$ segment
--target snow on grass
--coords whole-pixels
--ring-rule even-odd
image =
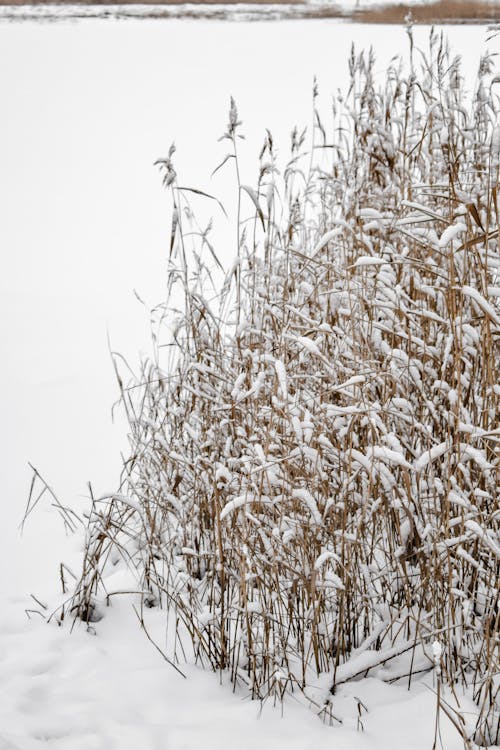
[[[118,554],[133,571],[144,600],[175,617],[174,661],[189,652],[197,663],[227,675],[234,688],[262,701],[284,701],[291,695],[329,720],[336,720],[335,696],[340,685],[374,673],[390,682],[437,670],[437,711],[452,718],[441,691],[456,684],[476,697],[478,723],[472,735],[460,716],[454,726],[465,742],[480,737],[497,740],[496,624],[498,620],[498,517],[495,501],[500,458],[489,437],[497,422],[499,358],[496,296],[488,302],[479,291],[495,285],[498,260],[496,186],[499,166],[490,154],[499,103],[492,55],[483,55],[473,96],[463,88],[460,65],[441,36],[431,31],[421,66],[394,58],[381,85],[376,81],[374,53],[350,51],[350,91],[336,96],[329,123],[323,123],[314,84],[312,142],[307,153],[305,132],[292,131],[290,160],[281,168],[273,135],[266,131],[255,190],[240,182],[241,117],[231,96],[223,164],[236,169],[235,260],[226,275],[209,240],[211,224],[204,230],[197,224],[173,163],[174,148],[158,163],[173,206],[168,283],[170,298],[160,312],[182,307],[173,341],[168,329],[152,360],[145,360],[132,388],[119,381],[130,428],[131,456],[124,464],[121,495],[93,505],[88,524],[82,575],[70,601],[57,610],[60,621],[72,614],[92,623],[109,601],[109,557]],[[439,666],[424,658],[438,636],[443,650]],[[134,502],[120,503],[124,491]]]
[[[371,748],[432,747],[437,710],[445,748],[462,748],[464,737],[493,741],[497,677],[494,671],[498,536],[496,501],[498,388],[495,329],[498,256],[494,233],[484,233],[493,210],[482,191],[489,171],[488,142],[497,99],[480,97],[468,115],[478,128],[451,128],[447,155],[440,136],[442,123],[463,110],[452,63],[453,98],[435,107],[433,86],[443,75],[421,81],[422,102],[395,65],[381,99],[372,86],[373,65],[365,55],[350,58],[354,85],[349,100],[337,99],[340,134],[353,111],[359,131],[338,162],[301,155],[305,145],[297,133],[284,185],[275,181],[273,142],[266,138],[261,179],[238,224],[238,259],[227,279],[217,279],[215,303],[198,282],[215,268],[199,254],[195,276],[182,260],[181,226],[174,233],[172,279],[187,278],[185,321],[179,318],[175,333],[183,345],[169,363],[160,356],[137,376],[144,389],[124,390],[133,450],[119,491],[97,500],[87,520],[82,577],[72,595],[74,560],[61,573],[65,593],[48,604],[55,610],[48,626],[41,620],[49,614],[39,602],[30,601],[31,621],[20,624],[22,600],[6,600],[1,626],[0,742],[11,748],[206,747],[261,746]],[[436,118],[428,142],[419,142],[420,129],[407,128],[410,163],[394,168],[397,152],[391,128],[404,123],[408,90],[426,117]],[[459,215],[468,231],[440,248],[443,226],[453,225]],[[400,198],[435,181],[440,190],[419,195],[418,209]],[[432,643],[443,644],[438,673],[432,661]],[[395,110],[391,125],[384,121],[384,95]],[[171,668],[157,649],[178,662],[187,680]],[[489,91],[493,75],[485,62],[481,81]],[[315,145],[327,146],[318,116]],[[171,197],[186,209],[174,179]],[[456,181],[466,182],[468,199],[454,189]],[[422,214],[438,222],[422,228]],[[471,145],[470,131],[486,136]],[[453,152],[465,155],[463,165],[452,160]],[[465,720],[456,719],[457,700]],[[176,212],[189,223],[189,212]]]

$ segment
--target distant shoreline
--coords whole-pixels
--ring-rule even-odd
[[[204,17],[215,18],[247,17],[252,18],[335,18],[363,23],[378,24],[403,24],[410,13],[416,23],[433,24],[490,23],[500,22],[500,0],[441,0],[419,3],[381,3],[376,6],[367,7],[362,0],[357,4],[351,2],[349,8],[342,4],[342,0],[338,3],[316,3],[299,0],[254,0],[247,4],[244,0],[227,0],[223,3],[212,0],[196,0],[196,2],[184,3],[177,0],[150,0],[143,2],[124,0],[116,4],[92,0],[78,0],[74,2],[27,2],[23,0],[0,0],[0,19],[19,20],[56,20],[60,18],[97,18],[101,17],[132,18]]]

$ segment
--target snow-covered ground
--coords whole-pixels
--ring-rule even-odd
[[[336,705],[346,721],[343,727],[326,728],[307,709],[288,701],[283,722],[279,711],[249,703],[193,666],[186,667],[187,682],[170,669],[139,630],[127,599],[118,600],[92,636],[79,626],[72,633],[23,614],[26,607],[39,608],[28,593],[50,602],[58,595],[57,564],[62,558],[78,564],[74,540],[65,540],[59,520],[45,497],[27,525],[22,541],[17,534],[32,476],[26,462],[31,461],[51,484],[63,503],[83,505],[89,479],[99,495],[116,487],[122,449],[126,451],[125,426],[119,416],[114,427],[109,412],[117,394],[108,352],[107,331],[113,346],[136,364],[138,351],[148,349],[147,316],[132,291],[136,289],[148,308],[163,299],[165,263],[169,230],[165,196],[153,161],[177,141],[176,165],[184,183],[225,196],[227,176],[208,177],[225,152],[217,140],[225,128],[229,95],[236,97],[247,137],[242,153],[245,184],[254,182],[254,165],[265,127],[269,127],[285,152],[291,126],[308,124],[313,76],[317,73],[325,107],[330,93],[346,83],[346,59],[353,40],[359,48],[374,43],[382,71],[389,58],[407,47],[404,29],[360,26],[323,21],[240,24],[199,21],[86,22],[0,24],[0,183],[2,271],[0,278],[0,328],[4,358],[1,373],[1,427],[2,523],[0,527],[0,748],[181,748],[250,746],[304,748],[422,748],[432,747],[435,696],[431,678],[409,695],[403,686],[386,686],[372,679],[345,688]],[[472,73],[485,46],[485,28],[449,28],[449,38]],[[463,747],[454,730],[442,728],[445,750]],[[151,614],[150,628],[161,644],[164,628],[163,615]],[[364,732],[357,731],[358,699],[370,709],[361,716]],[[419,28],[416,36],[423,44],[427,31]],[[233,254],[229,246],[222,252],[227,262]]]
[[[388,685],[372,678],[344,686],[335,698],[335,712],[343,718],[344,725],[326,726],[306,707],[288,699],[282,710],[270,704],[260,705],[232,692],[229,686],[220,683],[218,676],[191,665],[183,666],[185,679],[168,666],[138,629],[136,619],[127,602],[117,602],[98,626],[97,635],[86,633],[84,626],[77,626],[71,635],[56,626],[25,620],[13,605],[21,605],[21,599],[9,601],[0,626],[0,750],[138,750],[232,750],[236,747],[247,750],[258,747],[264,750],[330,750],[333,746],[346,750],[430,750],[433,741],[436,698],[432,689],[432,680],[419,684],[410,694],[405,687]],[[440,728],[444,750],[462,750],[464,744],[446,719]],[[151,619],[152,633],[161,644],[164,629],[163,616],[157,612]],[[473,708],[461,697],[462,709]]]
[[[234,693],[213,674],[192,666],[182,666],[186,680],[171,669],[138,629],[135,617],[126,602],[117,602],[99,625],[97,635],[87,634],[83,626],[77,627],[71,635],[54,625],[43,625],[37,621],[25,621],[13,605],[22,603],[19,599],[9,601],[0,626],[0,750],[138,750],[224,750],[261,748],[265,750],[329,750],[332,746],[348,750],[430,750],[433,741],[436,700],[431,680],[417,685],[410,694],[405,687],[388,685],[372,678],[344,686],[335,698],[335,712],[343,717],[344,725],[326,726],[306,707],[288,700],[282,711],[269,703],[262,706]],[[444,750],[462,750],[464,744],[446,719],[440,728]],[[163,621],[162,614],[155,614],[152,632],[162,643]],[[462,709],[473,708],[461,697]]]

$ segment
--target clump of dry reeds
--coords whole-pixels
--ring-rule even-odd
[[[354,10],[353,16],[356,21],[366,23],[403,24],[410,13],[416,22],[425,24],[462,23],[481,23],[498,20],[499,14],[498,3],[494,0],[433,0],[432,2],[391,4],[387,5],[382,2],[372,7],[363,7]]]
[[[418,67],[410,29],[411,61],[407,74],[399,60],[392,63],[381,88],[375,83],[373,54],[351,52],[349,92],[335,99],[328,127],[320,118],[314,90],[314,134],[307,154],[304,133],[292,132],[292,156],[282,175],[278,172],[272,135],[265,136],[255,190],[238,183],[237,260],[221,284],[209,231],[194,231],[185,189],[179,187],[171,153],[160,164],[173,205],[169,290],[181,304],[155,361],[146,362],[135,383],[119,385],[129,420],[131,448],[119,494],[95,502],[90,516],[83,574],[71,605],[84,619],[95,619],[109,561],[122,557],[136,571],[145,602],[174,612],[180,650],[190,638],[197,659],[215,670],[227,670],[234,684],[245,684],[256,699],[306,689],[320,674],[330,675],[324,712],[333,711],[335,686],[373,672],[384,680],[407,679],[436,665],[430,645],[438,643],[440,673],[446,682],[471,685],[479,708],[475,742],[498,743],[499,560],[500,269],[498,184],[500,157],[500,128],[491,57],[482,58],[474,96],[466,97],[459,62],[435,33]],[[225,138],[229,144],[228,164],[238,163],[237,143],[241,124],[233,101]],[[168,365],[159,354],[169,351]],[[249,220],[243,206],[253,207]]]

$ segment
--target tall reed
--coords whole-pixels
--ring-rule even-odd
[[[335,712],[335,687],[374,671],[382,680],[411,679],[435,665],[431,644],[439,642],[441,679],[471,686],[479,709],[473,740],[484,745],[498,743],[499,561],[500,268],[498,187],[500,158],[499,101],[491,56],[481,59],[474,96],[466,96],[459,60],[451,54],[443,38],[432,31],[425,54],[414,48],[410,27],[410,62],[394,60],[381,86],[375,79],[373,52],[351,52],[349,91],[335,98],[328,122],[321,120],[314,89],[312,143],[307,151],[305,133],[293,131],[290,161],[280,174],[271,133],[267,133],[259,158],[258,180],[254,190],[238,182],[237,259],[222,282],[209,230],[197,230],[173,164],[173,151],[160,164],[173,207],[169,291],[182,304],[163,339],[159,325],[157,358],[146,362],[133,384],[119,383],[130,426],[131,455],[124,464],[120,493],[94,502],[89,522],[83,574],[70,606],[85,619],[104,595],[108,562],[121,556],[137,574],[145,603],[175,612],[177,659],[189,639],[200,663],[229,673],[234,685],[246,685],[255,699],[304,691],[322,674],[329,683],[317,711]],[[225,137],[231,145],[224,169],[238,164],[237,139],[242,127],[233,101]],[[168,320],[168,302],[160,318]]]

